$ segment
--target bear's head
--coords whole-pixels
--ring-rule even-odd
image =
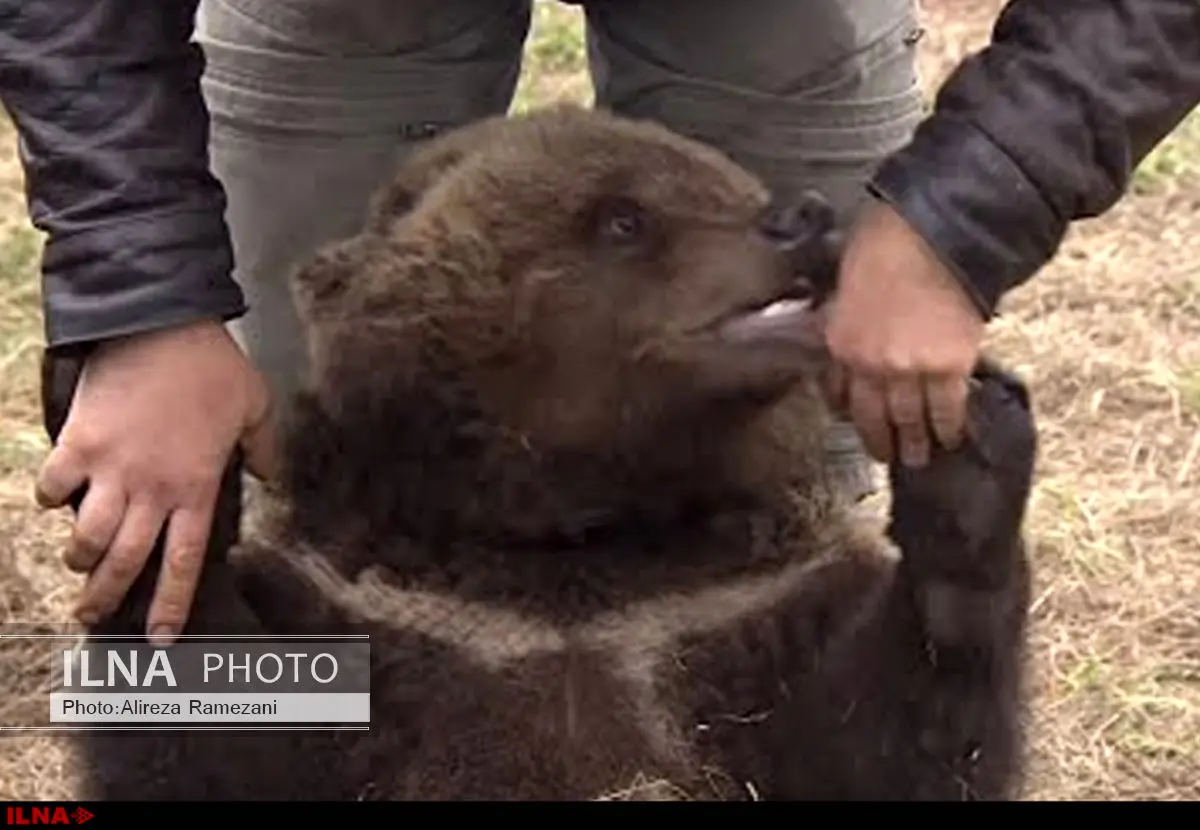
[[[314,371],[311,391],[300,398],[287,457],[293,514],[310,533],[358,534],[376,541],[438,534],[530,539],[627,521],[666,520],[692,507],[813,486],[824,413],[813,382],[824,355],[817,305],[830,289],[838,255],[832,212],[816,194],[797,205],[775,205],[760,181],[721,154],[657,126],[575,108],[557,108],[459,129],[417,150],[375,202],[364,233],[321,252],[295,276],[297,302],[309,329]]]

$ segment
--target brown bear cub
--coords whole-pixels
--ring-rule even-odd
[[[825,492],[820,449],[825,410],[816,386],[824,362],[819,305],[831,288],[838,250],[831,212],[816,195],[795,206],[773,205],[760,182],[720,154],[652,125],[568,107],[465,127],[418,150],[381,195],[362,234],[323,251],[296,274],[297,300],[310,325],[314,374],[289,428],[280,525],[208,563],[188,633],[320,635],[361,632],[371,634],[373,717],[369,733],[91,733],[78,738],[88,763],[87,797],[102,799],[590,799],[624,791],[637,781],[668,781],[678,797],[701,799],[1000,799],[1014,796],[1021,767],[1022,668],[1029,586],[1022,531],[1037,444],[1025,387],[994,366],[979,366],[969,400],[971,438],[921,470],[892,469],[891,543],[861,528]],[[141,633],[150,573],[105,632]]]

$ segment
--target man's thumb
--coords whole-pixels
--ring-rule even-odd
[[[245,469],[263,482],[274,482],[280,473],[274,407],[264,384],[256,390],[256,405],[252,407],[253,415],[243,431],[240,441]]]
[[[274,482],[279,474],[279,463],[277,443],[270,419],[263,419],[262,421],[249,427],[243,434],[240,444],[243,452],[245,469],[260,480],[266,482]]]

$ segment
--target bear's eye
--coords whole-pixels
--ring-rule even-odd
[[[601,206],[598,212],[596,228],[602,239],[615,244],[627,245],[641,242],[645,236],[647,220],[643,208],[634,200],[622,197],[613,199]]]

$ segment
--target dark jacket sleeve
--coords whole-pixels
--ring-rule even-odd
[[[47,234],[43,265],[46,334],[50,347],[85,342],[208,318],[229,319],[244,312],[243,296],[233,279],[231,245],[224,219],[224,193],[208,168],[208,119],[199,88],[203,54],[190,42],[197,3],[190,0],[0,0],[0,97],[18,129],[31,220]]]
[[[1189,0],[1011,0],[999,18],[989,47],[962,63],[940,90],[933,113],[918,129],[911,143],[879,167],[870,190],[895,206],[925,238],[972,294],[984,316],[990,317],[1003,294],[1027,280],[1055,254],[1071,221],[1104,213],[1124,194],[1134,168],[1200,101],[1200,1]]]

